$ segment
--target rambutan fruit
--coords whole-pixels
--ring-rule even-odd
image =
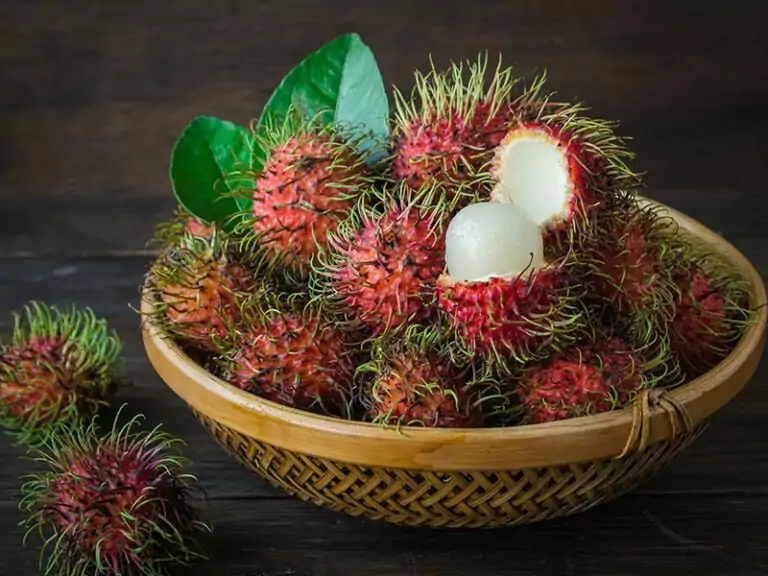
[[[137,416],[118,429],[116,420],[111,430],[101,436],[94,421],[60,429],[38,452],[38,461],[45,465],[46,470],[28,476],[22,488],[23,498],[19,507],[31,516],[25,521],[28,535],[37,529],[45,541],[40,560],[46,574],[125,576],[160,576],[173,566],[189,564],[204,557],[194,539],[197,533],[211,530],[199,518],[189,499],[197,479],[182,470],[186,462],[174,445],[181,441],[155,428],[149,432],[133,430],[141,418]]]
[[[311,289],[315,298],[324,304],[354,330],[360,330],[375,338],[417,322],[430,321],[436,311],[434,296],[435,283],[445,267],[445,222],[448,209],[434,200],[435,188],[412,191],[404,184],[392,190],[370,190],[328,241],[329,249],[318,258],[318,264],[311,279]]]
[[[184,344],[209,352],[219,352],[219,341],[227,336],[227,327],[238,322],[240,303],[256,288],[255,278],[259,276],[255,254],[248,255],[238,251],[232,241],[219,234],[217,228],[211,237],[195,236],[187,232],[159,258],[150,270],[147,280],[147,291],[154,303],[152,317],[164,335]]]
[[[207,223],[193,215],[180,205],[175,209],[171,218],[158,224],[155,228],[154,235],[148,244],[165,248],[173,244],[178,241],[187,233],[195,237],[201,237],[210,238],[214,233],[215,225]],[[215,233],[223,234],[220,230]]]
[[[79,418],[91,415],[112,399],[120,384],[113,372],[122,349],[122,342],[114,331],[109,330],[106,320],[97,318],[90,308],[63,310],[33,300],[25,306],[23,314],[14,313],[14,330],[9,342],[0,346],[0,424],[24,443],[35,444],[54,427],[60,424],[69,424]]]
[[[609,305],[617,316],[633,315],[656,316],[650,324],[660,330],[672,313],[672,304],[678,290],[671,275],[673,248],[679,237],[678,229],[674,221],[663,215],[656,208],[640,205],[635,199],[627,199],[603,212],[597,220],[596,233],[584,247],[584,261],[585,279],[590,287],[591,296]]]
[[[543,74],[512,103],[513,114],[507,125],[507,130],[494,151],[494,158],[487,168],[487,178],[492,188],[490,199],[497,202],[507,202],[519,206],[535,224],[542,226],[545,232],[545,243],[561,253],[591,234],[593,221],[599,211],[613,203],[614,198],[634,193],[641,183],[639,177],[630,170],[627,164],[634,156],[625,143],[615,132],[616,123],[584,116],[584,108],[581,104],[551,103],[552,94],[542,94],[546,78]]]
[[[748,281],[706,246],[698,246],[691,243],[678,245],[678,261],[671,274],[677,288],[674,304],[674,314],[667,325],[671,348],[678,358],[689,378],[697,377],[714,367],[729,354],[746,329],[755,319],[754,309],[750,307],[751,290]]]
[[[465,63],[452,63],[448,71],[439,71],[433,67],[427,74],[416,70],[413,91],[407,98],[398,89],[394,90],[395,107],[393,133],[393,154],[390,170],[393,178],[404,182],[415,189],[439,184],[450,197],[468,191],[472,196],[472,185],[482,179],[482,170],[492,158],[494,149],[504,137],[509,114],[509,97],[517,79],[512,77],[511,68],[502,68],[500,61],[489,83],[486,78],[487,58],[480,57],[475,63],[466,62],[469,73],[465,79]]]
[[[576,338],[586,321],[578,283],[572,280],[569,260],[563,259],[549,261],[545,256],[541,229],[513,204],[479,203],[469,205],[457,213],[448,225],[446,241],[446,258],[447,270],[439,279],[436,288],[439,309],[461,347],[470,357],[477,353],[503,367],[507,361],[526,362],[552,351]]]
[[[295,295],[265,294],[243,307],[238,330],[229,337],[226,350],[220,362],[223,378],[239,388],[283,405],[312,412],[345,417],[349,415],[351,390],[355,367],[355,355],[344,334],[323,317],[318,309],[304,303]]]
[[[621,339],[614,336],[575,345],[560,352],[544,362],[526,367],[516,383],[516,389],[522,412],[522,422],[529,424],[548,422],[601,413],[625,407],[632,402],[640,390],[653,387],[660,382],[658,370],[659,358],[648,363],[640,351]]]
[[[361,402],[365,408],[369,419],[375,423],[393,426],[413,426],[463,428],[482,426],[484,419],[482,401],[489,386],[479,381],[473,373],[471,365],[455,365],[444,350],[425,344],[429,339],[430,333],[420,341],[410,338],[387,339],[376,346],[370,361],[359,368],[358,373],[369,377],[368,381],[361,386]]]
[[[244,172],[239,179],[252,199],[252,214],[243,218],[237,225],[237,233],[245,235],[248,242],[256,242],[266,248],[271,259],[306,276],[319,249],[326,247],[328,235],[335,231],[340,221],[347,217],[360,193],[371,181],[370,171],[366,164],[366,152],[360,152],[356,140],[347,138],[343,127],[332,124],[320,124],[318,118],[304,119],[294,112],[289,112],[282,121],[276,124],[267,117],[256,139],[264,151],[265,159],[260,169],[252,172]]]

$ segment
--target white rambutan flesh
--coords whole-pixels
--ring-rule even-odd
[[[480,202],[469,205],[458,212],[449,223],[446,239],[446,263],[451,280],[455,282],[466,281],[481,281],[496,277],[514,276],[541,267],[544,263],[542,230],[518,207],[512,204],[503,204],[491,202]]]
[[[499,202],[509,202],[518,206],[538,225],[566,219],[570,211],[573,188],[566,151],[557,139],[543,131],[524,130],[513,132],[512,137],[501,144],[497,152],[496,176],[497,184],[493,193],[493,199]]]

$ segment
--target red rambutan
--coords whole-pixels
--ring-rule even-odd
[[[253,263],[235,249],[232,243],[216,230],[211,237],[197,237],[185,232],[180,240],[169,248],[153,266],[148,276],[147,287],[154,301],[153,317],[166,336],[204,351],[219,352],[219,341],[225,338],[229,327],[238,321],[240,307],[243,299],[254,290],[256,273]]]
[[[365,153],[361,153],[356,146],[356,141],[345,139],[342,128],[333,124],[323,125],[316,119],[305,120],[292,111],[275,127],[268,117],[257,140],[261,144],[266,158],[258,171],[242,174],[252,199],[252,215],[244,218],[237,226],[250,242],[255,242],[267,249],[271,259],[306,276],[319,249],[326,246],[327,238],[351,210],[362,188],[366,187],[370,180]]]
[[[679,261],[671,273],[677,289],[674,305],[674,313],[667,326],[672,350],[677,356],[689,378],[697,377],[712,368],[728,355],[754,318],[754,310],[750,306],[750,287],[747,281],[715,254],[706,248],[681,243],[678,255]]]
[[[435,283],[445,266],[445,210],[431,201],[432,188],[413,193],[403,185],[398,190],[385,192],[371,191],[329,240],[329,251],[321,257],[312,279],[312,287],[317,299],[342,316],[356,329],[360,328],[375,337],[417,322],[429,320],[435,311],[434,300]]]
[[[416,71],[414,90],[408,99],[397,88],[394,92],[396,107],[393,133],[394,147],[391,169],[393,177],[416,189],[437,184],[445,186],[445,190],[451,195],[478,181],[478,175],[491,159],[493,151],[505,135],[508,118],[508,98],[517,80],[512,77],[510,68],[502,69],[500,61],[486,89],[487,58],[478,58],[477,63],[468,63],[469,77],[464,79],[464,63],[453,63],[448,71],[440,72],[433,68],[426,74]]]
[[[448,227],[446,245],[447,272],[439,279],[436,289],[439,309],[464,350],[471,356],[478,353],[487,359],[500,360],[502,367],[508,358],[521,363],[546,354],[577,337],[584,320],[577,283],[572,282],[570,267],[567,260],[547,261],[544,256],[541,230],[518,208],[511,204],[473,203],[460,211],[451,221]]]
[[[651,207],[641,206],[635,200],[629,199],[602,213],[597,221],[597,232],[585,246],[585,261],[586,278],[592,295],[609,304],[615,314],[622,315],[626,314],[658,317],[651,324],[661,328],[672,311],[671,306],[678,291],[671,276],[670,259],[673,255],[672,248],[678,237],[678,230],[673,221]]]
[[[651,385],[655,380],[646,374],[644,359],[640,354],[618,338],[609,338],[596,343],[582,344],[564,350],[542,364],[526,368],[517,384],[517,393],[522,407],[523,421],[527,423],[542,423],[600,413],[624,407],[632,401],[638,391]]]
[[[546,78],[542,75],[512,103],[513,114],[508,123],[507,131],[496,148],[486,175],[492,186],[490,200],[515,204],[526,212],[531,220],[545,229],[545,243],[561,253],[591,234],[594,218],[600,210],[612,204],[615,199],[633,193],[640,183],[639,177],[630,171],[626,163],[633,155],[622,139],[615,135],[615,123],[583,116],[584,108],[579,104],[551,103],[551,95],[541,94]]]
[[[220,230],[215,231],[215,225],[207,223],[198,218],[179,205],[175,210],[173,215],[169,220],[162,222],[156,226],[154,234],[148,245],[157,245],[162,248],[166,248],[181,240],[185,234],[189,234],[195,237],[211,238],[214,233],[223,234]]]
[[[13,334],[10,342],[0,346],[0,423],[23,442],[34,443],[47,433],[53,426],[70,423],[78,418],[95,413],[98,408],[111,400],[119,385],[112,372],[123,346],[116,333],[109,331],[105,320],[97,318],[91,309],[60,311],[55,307],[32,301],[24,308],[24,315],[16,314]]]
[[[159,576],[175,565],[185,565],[203,557],[193,538],[196,532],[211,530],[199,518],[188,500],[196,478],[182,471],[185,460],[175,450],[176,439],[158,430],[133,432],[139,417],[135,417],[118,430],[116,421],[111,431],[102,436],[97,431],[95,421],[61,429],[47,441],[38,458],[48,468],[44,472],[29,475],[22,489],[24,495],[19,508],[31,514],[26,522],[28,533],[37,529],[45,539],[41,563],[47,558],[45,574],[127,576],[134,575]]]
[[[363,394],[362,403],[373,422],[392,426],[407,425],[414,426],[464,428],[481,426],[483,419],[479,391],[481,386],[471,381],[471,376],[466,368],[461,369],[451,363],[447,356],[429,348],[418,345],[414,341],[400,340],[386,342],[383,346],[377,347],[370,362],[360,367],[360,373],[370,373],[371,379],[362,389]]]
[[[280,404],[308,411],[348,417],[349,403],[355,366],[353,355],[342,333],[320,315],[319,311],[309,306],[299,305],[295,296],[285,297],[265,294],[243,308],[240,329],[228,339],[229,349],[222,358],[223,377],[235,386]]]

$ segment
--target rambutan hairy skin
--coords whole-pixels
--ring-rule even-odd
[[[454,363],[440,334],[431,327],[421,332],[412,328],[407,335],[380,340],[373,347],[369,361],[360,365],[356,371],[360,403],[365,408],[365,419],[380,425],[397,427],[408,426],[451,428],[471,428],[483,426],[507,399],[500,391],[498,381],[477,362]]]
[[[555,102],[554,93],[545,91],[547,78],[545,73],[538,76],[512,100],[505,133],[494,150],[494,156],[479,172],[480,179],[489,190],[491,200],[503,202],[509,201],[499,187],[504,148],[520,135],[530,135],[551,140],[566,155],[571,194],[565,210],[544,223],[545,241],[554,256],[561,256],[570,250],[577,249],[595,233],[594,223],[598,213],[629,197],[633,199],[643,183],[641,177],[628,166],[634,158],[625,138],[617,136],[617,123],[585,115],[588,110],[582,103]]]
[[[177,206],[171,218],[158,224],[155,228],[154,233],[147,245],[151,247],[157,247],[162,250],[167,248],[180,241],[186,233],[193,235],[191,236],[210,238],[214,233],[215,225],[203,221],[189,212],[183,206]],[[223,231],[219,230],[215,233],[222,235]]]
[[[0,425],[21,444],[34,445],[42,441],[59,424],[67,425],[96,413],[102,407],[109,404],[124,383],[116,374],[123,345],[115,330],[110,330],[106,320],[97,317],[91,309],[72,306],[66,311],[39,301],[30,301],[21,312],[13,312],[14,328],[10,341],[0,344]]]
[[[545,267],[506,277],[496,277],[479,281],[453,282],[447,273],[441,276],[435,288],[440,312],[438,322],[444,331],[450,334],[456,345],[454,349],[456,356],[470,358],[479,356],[500,374],[513,372],[517,366],[544,358],[580,339],[590,327],[591,317],[589,308],[585,306],[584,289],[567,259],[548,262]]]
[[[119,427],[122,406],[111,429],[103,434],[98,431],[95,417],[90,422],[80,421],[74,426],[62,427],[36,450],[35,460],[45,466],[45,471],[27,475],[24,479],[20,509],[31,515],[21,523],[26,528],[25,543],[32,532],[38,532],[44,543],[40,558],[40,567],[43,574],[58,576],[90,576],[94,574],[109,576],[164,576],[172,567],[185,566],[206,558],[195,538],[199,533],[210,532],[211,527],[201,520],[190,499],[198,488],[195,477],[183,471],[188,462],[175,448],[180,440],[156,428],[136,431],[135,427],[143,417],[135,416]]]
[[[638,321],[648,323],[652,328],[661,330],[673,313],[673,302],[677,299],[679,291],[671,275],[675,257],[674,248],[680,237],[680,231],[673,219],[664,215],[657,209],[651,206],[641,206],[636,200],[628,198],[600,215],[597,221],[597,233],[584,247],[583,267],[585,271],[585,281],[589,286],[589,292],[592,297],[610,306],[618,316],[632,315],[638,317]]]
[[[624,408],[632,403],[640,391],[668,385],[673,374],[659,370],[667,365],[668,356],[647,357],[646,350],[636,348],[629,340],[613,333],[598,331],[593,337],[567,348],[544,361],[526,366],[519,371],[515,380],[515,387],[521,410],[520,424],[532,424],[550,422],[601,413]]]
[[[360,136],[350,137],[344,125],[323,122],[321,114],[308,118],[292,108],[282,119],[267,117],[253,137],[265,158],[259,158],[256,169],[243,169],[234,177],[239,184],[234,194],[249,198],[252,206],[249,212],[241,214],[235,228],[236,234],[251,244],[257,243],[266,249],[270,259],[293,271],[298,276],[306,279],[318,251],[326,245],[327,238],[347,216],[362,191],[371,185],[375,177],[367,164],[370,150],[360,150]]]
[[[376,339],[400,331],[414,323],[429,322],[435,317],[436,309],[434,293],[435,283],[445,267],[445,225],[451,210],[451,203],[436,198],[440,191],[434,186],[413,190],[402,184],[390,189],[371,188],[361,199],[336,233],[329,236],[327,249],[321,252],[310,278],[310,292],[314,301],[322,305],[345,329],[367,335],[367,339]]]
[[[312,306],[301,294],[262,293],[243,307],[238,328],[230,332],[222,347],[223,353],[217,362],[222,378],[241,389],[280,404],[311,412],[349,419],[352,413],[353,378],[360,351],[349,344],[348,335],[326,319],[320,308]]]
[[[272,289],[265,287],[279,277],[275,267],[268,262],[262,250],[255,249],[247,252],[239,249],[238,244],[215,228],[211,237],[195,236],[188,232],[174,245],[164,252],[151,268],[146,279],[147,294],[153,304],[150,318],[161,334],[179,344],[188,345],[203,351],[214,353],[219,352],[219,341],[225,338],[229,326],[238,322],[241,307],[259,290]]]
[[[672,277],[678,289],[674,303],[674,313],[667,325],[671,349],[679,360],[688,378],[692,379],[715,367],[732,351],[749,326],[755,322],[757,308],[751,305],[752,296],[750,282],[709,247],[693,239],[680,239],[675,248],[677,263],[672,269]]]
[[[479,55],[476,62],[452,62],[447,70],[438,71],[431,62],[431,69],[425,74],[416,70],[414,86],[410,95],[406,96],[395,87],[394,94],[395,107],[392,130],[393,136],[393,149],[389,173],[394,180],[404,182],[412,188],[439,185],[448,197],[465,196],[471,202],[475,185],[482,180],[481,168],[489,162],[494,149],[504,136],[509,112],[509,98],[518,79],[512,76],[512,68],[502,68],[501,58],[488,83],[488,57]]]

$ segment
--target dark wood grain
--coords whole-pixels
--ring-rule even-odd
[[[438,66],[488,50],[526,74],[547,68],[552,86],[562,98],[583,99],[596,115],[621,121],[620,134],[632,137],[636,169],[646,173],[647,195],[683,211],[730,239],[768,279],[768,223],[762,167],[767,153],[768,37],[765,33],[768,6],[761,0],[696,2],[502,1],[448,2],[438,0],[373,2],[288,0],[277,2],[181,0],[123,3],[100,0],[5,0],[0,7],[0,333],[9,332],[10,312],[34,297],[51,303],[88,305],[108,319],[126,341],[124,375],[133,383],[118,398],[147,417],[147,426],[161,424],[187,441],[185,452],[209,497],[202,509],[216,527],[206,544],[215,559],[183,573],[220,576],[333,575],[442,576],[469,575],[638,576],[659,574],[753,576],[768,574],[767,516],[768,363],[763,363],[747,389],[717,415],[706,434],[658,477],[615,502],[579,516],[533,526],[481,532],[449,532],[406,529],[349,518],[290,498],[232,462],[148,366],[138,334],[138,289],[151,258],[142,251],[154,225],[171,214],[174,204],[167,176],[168,157],[176,137],[193,115],[212,114],[244,124],[257,115],[279,79],[302,57],[340,33],[357,30],[375,51],[387,86],[411,87],[413,68],[425,68],[430,52]],[[0,442],[0,575],[27,576],[37,573],[37,541],[22,549],[17,507],[20,476],[34,468],[4,436]]]

